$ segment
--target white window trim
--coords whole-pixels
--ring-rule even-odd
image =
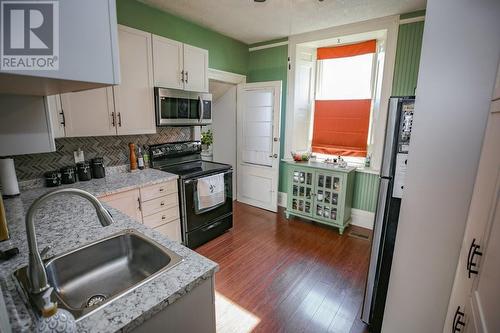
[[[358,34],[366,33],[383,30],[386,32],[385,45],[385,56],[381,92],[377,115],[373,116],[374,127],[373,132],[369,137],[374,144],[368,147],[371,155],[372,168],[378,170],[381,164],[388,103],[391,95],[399,24],[399,16],[395,15],[377,19],[340,26],[302,34],[296,35],[289,37],[289,44],[288,51],[291,67],[288,72],[287,79],[288,84],[286,117],[285,136],[285,151],[293,151],[292,140],[294,124],[295,67],[297,45],[300,44]]]

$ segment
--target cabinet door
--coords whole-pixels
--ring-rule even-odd
[[[340,223],[340,210],[339,212],[341,192],[343,189],[343,176],[333,173],[317,171],[315,174],[315,190],[314,197],[315,197],[313,213],[314,217],[320,218],[328,222],[335,222]]]
[[[50,116],[53,134],[54,138],[58,138],[65,137],[65,118],[62,107],[61,102],[60,95],[52,95],[46,97],[47,101],[47,104]]]
[[[314,172],[306,169],[299,169],[291,168],[291,175],[289,193],[289,209],[293,212],[297,212],[301,214],[310,216],[312,214],[313,200]]]
[[[99,198],[99,200],[129,216],[130,217],[142,223],[142,217],[140,207],[140,198],[138,189],[122,192]]]
[[[119,26],[119,44],[120,56],[121,84],[113,87],[114,93],[115,110],[117,118],[117,132],[120,135],[139,134],[156,133],[153,98],[154,100],[152,61],[152,55],[151,34],[141,31],[123,26]]]
[[[162,37],[154,35],[152,36],[153,44],[153,66],[154,86],[158,87],[178,89],[184,89],[183,72],[183,44],[179,42]]]
[[[114,113],[113,98],[113,90],[109,87],[105,88],[101,88],[79,92],[63,94],[61,96],[61,103],[65,118],[65,131],[66,137],[99,136],[116,135],[116,129],[114,126],[113,111]]]
[[[203,49],[188,45],[184,43],[184,64],[185,80],[184,89],[189,91],[204,92],[208,92],[208,51]]]

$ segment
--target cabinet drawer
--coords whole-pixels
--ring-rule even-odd
[[[180,220],[177,219],[168,223],[155,228],[153,229],[161,233],[170,239],[174,241],[176,241],[180,243],[182,241],[181,237],[180,226]]]
[[[171,181],[162,183],[146,187],[140,189],[141,197],[142,201],[146,201],[160,197],[168,194],[177,193],[177,183],[176,179]]]
[[[179,213],[179,206],[175,206],[170,208],[151,215],[147,216],[143,218],[143,224],[149,227],[155,228],[176,219],[179,219],[180,214]]]
[[[154,199],[148,201],[142,202],[142,216],[145,217],[175,206],[176,208],[178,205],[178,193],[174,193],[169,195],[164,196]]]

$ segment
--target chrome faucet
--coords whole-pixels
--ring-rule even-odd
[[[108,226],[114,222],[112,217],[95,196],[83,190],[72,188],[66,188],[62,189],[58,189],[47,193],[35,200],[28,210],[26,217],[26,229],[29,252],[28,276],[30,287],[29,293],[36,295],[43,295],[50,287],[47,280],[47,276],[41,256],[38,249],[34,224],[34,217],[39,206],[52,197],[65,194],[70,194],[77,195],[90,201],[96,210],[97,216],[102,226]]]

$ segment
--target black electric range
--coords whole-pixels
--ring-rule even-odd
[[[232,189],[232,165],[201,160],[201,143],[197,141],[182,142],[168,143],[150,146],[151,166],[157,169],[178,175],[180,211],[183,243],[190,248],[194,248],[218,236],[232,227],[233,196]],[[202,210],[197,209],[197,187],[198,179],[222,173],[224,178],[225,202]]]

